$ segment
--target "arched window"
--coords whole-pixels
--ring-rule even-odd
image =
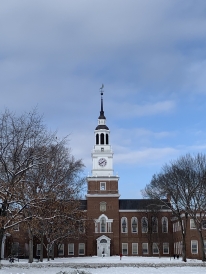
[[[106,135],[106,143],[108,146],[109,142],[109,137],[107,133]]]
[[[147,233],[148,231],[148,221],[146,217],[144,217],[141,219],[142,233]]]
[[[157,217],[152,217],[152,231],[153,233],[157,233],[158,231],[158,221]]]
[[[100,137],[101,139],[101,144],[104,144],[104,134],[102,132],[100,136],[102,137]]]
[[[162,217],[162,232],[164,233],[168,233],[168,218],[166,217]]]
[[[100,232],[106,232],[106,221],[105,217],[102,217],[100,223]]]
[[[100,243],[107,243],[107,240],[106,239],[102,239],[101,238]]]
[[[99,142],[99,134],[96,134],[96,143],[98,146]]]
[[[136,217],[132,217],[131,222],[132,233],[137,233],[138,231],[137,226],[138,222]]]
[[[122,233],[127,233],[127,218],[126,217],[122,217],[121,222],[121,227]]]

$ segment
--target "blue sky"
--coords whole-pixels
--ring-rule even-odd
[[[77,0],[42,1],[12,0],[1,0],[0,9],[0,107],[2,111],[6,108],[18,114],[37,107],[39,113],[44,115],[44,120],[49,129],[58,131],[60,138],[68,134],[73,155],[77,158],[82,158],[85,165],[85,176],[92,170],[91,151],[94,144],[94,130],[96,126],[100,108],[100,100],[99,89],[104,82],[104,107],[107,124],[111,131],[111,142],[114,152],[114,173],[120,176],[119,187],[121,198],[141,198],[140,190],[151,180],[153,174],[160,171],[163,165],[187,153],[206,153],[206,0],[178,0]]]

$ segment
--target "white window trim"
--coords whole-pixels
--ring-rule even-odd
[[[131,232],[134,233],[139,233],[138,232],[138,221],[137,217],[132,217],[131,220]],[[136,231],[134,232],[133,229],[132,225],[134,218],[136,220],[137,224]]]
[[[68,246],[68,254],[69,256],[74,255],[74,243],[69,243]],[[73,247],[71,248],[72,252],[70,254],[70,247]]]
[[[196,240],[191,240],[191,254],[193,254],[197,255],[198,253],[198,241]],[[197,252],[194,253],[192,249],[194,249],[192,247],[194,242],[195,244],[196,242],[197,249],[196,247],[197,251]]]
[[[132,243],[132,255],[138,255],[138,243]],[[135,254],[134,251],[134,246],[136,246],[136,248],[137,252]]]
[[[141,229],[142,233],[148,233],[148,221],[147,217],[142,217],[141,222]],[[147,224],[147,231],[143,231],[143,219],[146,220]]]
[[[64,244],[59,244],[58,247],[58,256],[64,256]],[[60,254],[60,252],[62,249],[62,254]]]
[[[169,243],[165,242],[167,243],[163,243],[163,254],[169,254]],[[166,244],[168,248],[168,252],[166,252],[164,251],[164,247]]]
[[[85,243],[79,243],[78,250],[78,254],[81,255],[85,255],[85,248]],[[80,246],[81,244],[83,248],[81,248],[82,249],[84,250],[83,254],[82,252],[81,254],[80,251]]]
[[[142,243],[142,254],[145,255],[143,254],[148,254],[149,253],[148,248],[148,243]],[[143,253],[143,245],[146,245],[147,247],[147,252],[145,253]]]
[[[153,243],[152,246],[152,250],[153,254],[159,254],[159,248],[157,244],[158,243]],[[154,252],[155,247],[157,250],[157,252]]]
[[[102,191],[106,191],[106,182],[100,182],[100,190]]]
[[[41,250],[41,244],[37,244],[36,251],[36,256],[40,256]]]
[[[196,229],[195,223],[193,219],[190,219],[190,229]]]
[[[128,222],[127,217],[122,217],[121,220],[121,233],[128,233]],[[124,218],[126,222],[125,232],[123,232],[123,229],[122,225]]]
[[[128,243],[122,243],[122,255],[128,255]],[[124,249],[126,249],[126,253],[123,252],[123,248],[124,244],[126,248]]]

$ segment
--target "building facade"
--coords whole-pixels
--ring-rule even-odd
[[[54,250],[54,256],[72,257],[73,256],[111,256],[115,255],[142,256],[172,256],[175,254],[181,255],[181,246],[182,244],[179,223],[172,215],[172,213],[165,204],[169,203],[169,200],[156,201],[151,199],[120,199],[120,195],[118,186],[119,182],[119,177],[114,175],[113,164],[113,153],[110,141],[110,131],[106,123],[106,118],[104,114],[103,101],[103,91],[101,91],[101,96],[100,113],[97,126],[94,132],[94,144],[91,155],[92,157],[92,169],[91,176],[87,176],[87,190],[86,199],[81,201],[82,209],[85,213],[87,221],[86,236],[78,239],[70,239],[65,241],[59,248]],[[191,220],[187,220],[191,224],[186,227],[187,231],[187,258],[201,258],[198,234]],[[13,234],[13,241],[16,246],[20,245],[22,254],[28,255],[28,238],[24,232],[24,236],[21,231],[16,229]],[[40,251],[40,243],[34,241],[34,256],[39,255]],[[206,251],[206,233],[204,233],[205,239],[205,253]],[[11,245],[11,238],[8,238],[8,245]],[[46,251],[44,251],[44,257],[46,257]]]

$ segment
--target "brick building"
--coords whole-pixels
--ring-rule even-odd
[[[167,199],[161,202],[150,199],[120,199],[120,195],[118,187],[119,177],[113,174],[113,152],[110,143],[110,131],[106,123],[103,106],[103,92],[101,92],[101,105],[100,114],[98,118],[98,124],[94,132],[94,146],[92,150],[92,175],[87,177],[87,190],[86,199],[81,201],[82,208],[85,212],[88,221],[87,230],[87,237],[82,237],[82,239],[74,240],[70,239],[63,244],[58,251],[54,250],[55,256],[65,256],[63,257],[102,255],[109,256],[121,254],[131,256],[173,256],[174,253],[181,255],[181,234],[178,227],[178,222],[173,218],[171,210],[165,207],[165,203],[170,203]],[[190,224],[187,228],[187,258],[200,258],[200,249],[198,243],[198,233],[192,224],[192,220],[189,220]],[[20,242],[22,251],[25,246],[28,251],[28,242],[24,236],[18,239],[18,235],[19,231],[15,231],[14,236],[16,245]],[[34,255],[39,254],[40,243],[34,241]],[[47,254],[44,250],[44,258]],[[206,240],[205,242],[205,251],[206,249]]]

